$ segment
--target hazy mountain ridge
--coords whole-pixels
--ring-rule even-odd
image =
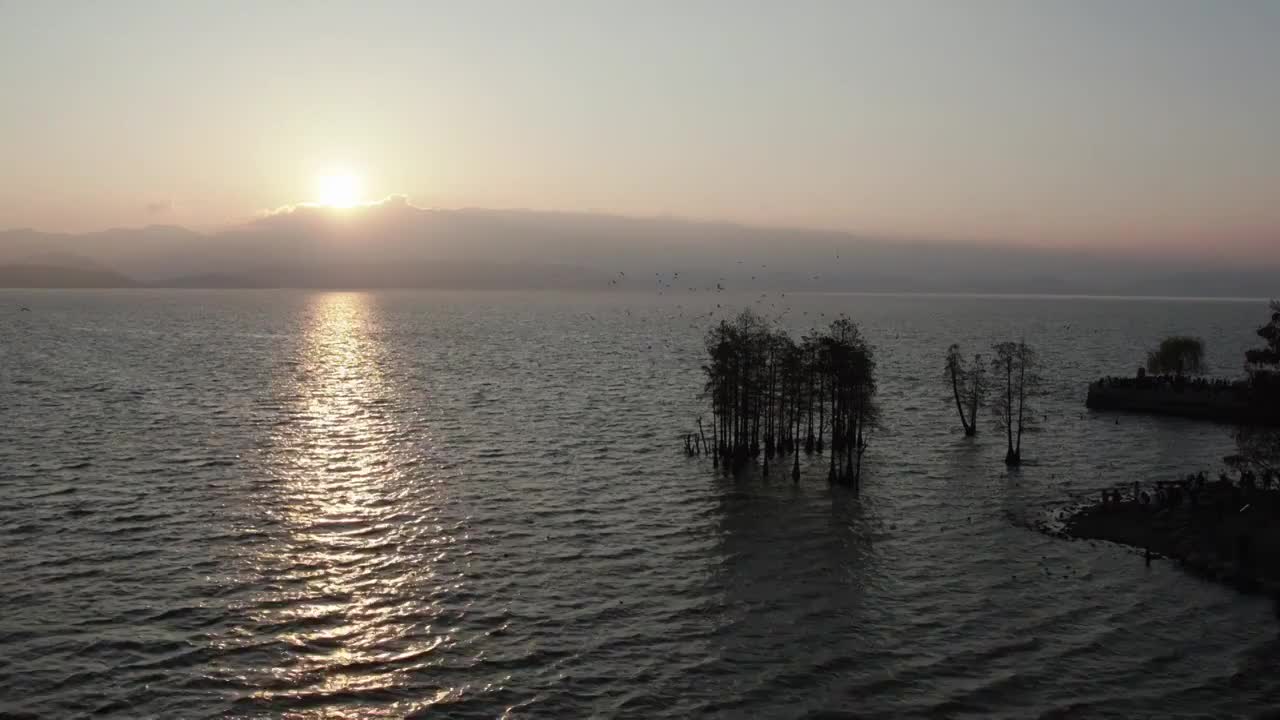
[[[724,288],[832,291],[1024,293],[1149,295],[1267,296],[1280,293],[1276,267],[1214,267],[1166,259],[1112,257],[1058,250],[875,239],[834,231],[755,227],[667,218],[637,218],[601,214],[472,209],[423,209],[397,196],[372,205],[344,210],[299,206],[268,214],[242,225],[206,234],[175,226],[116,229],[78,235],[21,230],[0,231],[0,265],[7,265],[4,284],[58,281],[49,273],[20,278],[17,265],[37,265],[120,274],[120,286],[213,287],[427,287],[493,289],[626,289],[671,292]]]
[[[139,283],[121,274],[107,270],[100,270],[39,264],[0,264],[0,287],[11,288],[122,288],[137,287]]]

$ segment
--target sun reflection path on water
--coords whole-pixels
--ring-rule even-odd
[[[242,610],[250,624],[229,644],[268,650],[271,658],[243,679],[256,690],[246,700],[255,707],[328,717],[379,715],[398,716],[457,698],[467,687],[439,686],[433,697],[400,697],[396,689],[424,685],[421,675],[445,663],[443,651],[457,644],[443,596],[459,587],[458,578],[442,574],[436,567],[459,542],[459,530],[430,513],[442,503],[440,486],[412,477],[420,462],[422,428],[411,427],[414,414],[383,371],[384,352],[370,295],[355,293],[313,295],[291,373],[280,376],[277,396],[293,407],[271,432],[268,493],[261,510],[278,530],[276,541],[264,544],[252,559],[262,589]]]

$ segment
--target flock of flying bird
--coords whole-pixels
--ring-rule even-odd
[[[653,272],[654,288],[658,296],[666,296],[678,292],[715,294],[719,295],[730,291],[726,284],[729,280],[724,276],[718,277],[714,283],[689,284],[687,278],[684,283],[680,283],[681,274],[678,270],[669,273]],[[758,294],[751,303],[759,313],[772,322],[781,322],[794,311],[784,300],[788,293],[779,291],[771,292],[765,291]],[[675,305],[675,313],[668,319],[687,321],[692,329],[701,329],[708,318],[725,313],[737,313],[742,305],[735,304],[731,306],[718,302],[710,310],[693,312],[681,303]],[[635,287],[624,271],[617,271],[608,282],[608,287],[620,289],[626,286]],[[749,276],[752,283],[759,282],[769,264],[761,264],[758,270]],[[822,280],[822,274],[813,274],[808,278],[814,282]],[[816,312],[815,317],[826,319],[826,312]],[[809,311],[800,311],[800,316],[809,316]],[[747,291],[738,291],[755,293],[758,286]],[[737,265],[741,266],[745,264],[743,260],[738,260]],[[631,315],[631,310],[625,310],[626,315]],[[835,254],[836,262],[841,255]]]
[[[676,289],[676,283],[680,276],[680,271],[673,271],[668,281],[660,271],[654,273],[658,296],[663,296],[667,291]],[[689,293],[705,292],[724,293],[727,289],[724,284],[727,278],[721,276],[713,287],[709,285],[701,288],[694,286],[686,286]],[[774,320],[780,320],[792,310],[788,306],[779,310],[777,302],[770,302],[767,307],[775,312]],[[618,287],[627,277],[625,271],[620,271],[607,283],[611,287]],[[763,306],[765,300],[769,298],[769,292],[763,292],[755,299],[754,304]],[[681,318],[689,317],[684,312],[683,304],[677,304],[677,316]],[[716,303],[716,309],[708,312],[706,316],[716,316],[716,310],[722,309],[722,303]],[[30,308],[21,304],[17,309],[21,312],[30,312]],[[785,292],[778,292],[778,299],[787,297]],[[816,281],[821,279],[821,275],[815,274],[811,279]],[[767,270],[767,264],[760,264],[760,270]],[[756,281],[759,276],[752,274],[749,279]],[[741,265],[745,262],[738,259],[737,264]],[[801,315],[808,315],[808,311],[803,311]],[[819,316],[825,317],[825,313],[819,312]],[[838,262],[840,256],[837,254],[835,257]],[[630,316],[630,309],[626,312]]]

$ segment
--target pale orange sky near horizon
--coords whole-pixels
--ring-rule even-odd
[[[298,10],[252,3],[173,5],[139,1],[94,5],[0,2],[0,82],[14,111],[0,116],[4,168],[0,191],[0,226],[76,232],[163,222],[207,230],[245,222],[265,209],[317,199],[319,177],[343,172],[359,178],[364,200],[405,193],[417,206],[519,208],[677,216],[765,225],[842,229],[874,235],[1253,257],[1271,256],[1280,241],[1280,85],[1272,77],[1280,62],[1280,5],[1246,1],[1221,5],[1191,1],[1077,2],[823,2],[567,3],[548,9],[524,3],[320,3]]]

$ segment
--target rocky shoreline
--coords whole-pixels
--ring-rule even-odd
[[[1267,594],[1280,600],[1280,490],[1243,488],[1226,481],[1219,481],[1195,487],[1186,482],[1158,492],[1136,492],[1125,499],[1116,491],[1104,491],[1106,498],[1103,502],[1082,508],[1066,519],[1063,533],[1070,538],[1104,540],[1131,546],[1147,552],[1149,558],[1162,557],[1174,560],[1194,574],[1233,586],[1243,592]]]

